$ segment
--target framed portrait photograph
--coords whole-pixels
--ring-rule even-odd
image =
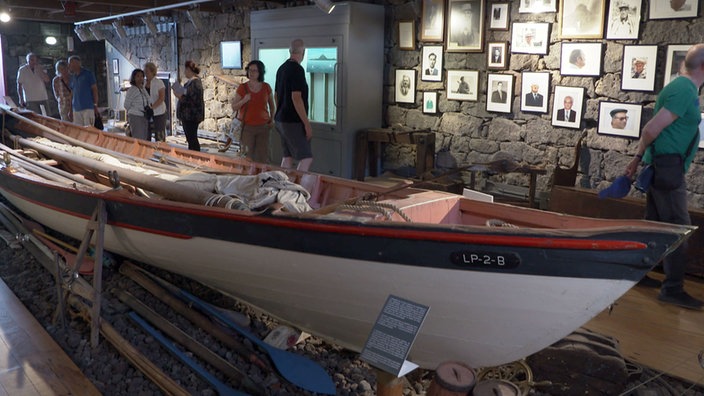
[[[606,39],[637,39],[639,34],[639,27],[641,19],[641,14],[642,0],[611,0],[607,18],[607,26]]]
[[[535,13],[552,12],[556,12],[556,0],[520,0],[519,13]]]
[[[650,5],[649,14],[649,19],[666,19],[689,18],[694,18],[698,16],[698,12],[699,0],[673,0],[671,1],[652,1]]]
[[[119,74],[119,62],[117,58],[113,58],[112,61],[113,74]]]
[[[647,91],[653,91],[655,84],[655,76],[657,68],[657,45],[624,45],[623,49],[622,90]]]
[[[447,37],[446,46],[447,52],[482,52],[484,25],[484,8],[485,0],[448,0]]]
[[[421,39],[421,41],[436,42],[442,42],[443,40],[445,13],[445,0],[422,0]]]
[[[509,26],[509,11],[510,3],[493,3],[491,5],[490,18],[489,29],[496,30],[508,30]]]
[[[507,65],[508,42],[489,42],[487,45],[487,68],[492,69],[506,69]]]
[[[415,50],[415,42],[414,21],[401,21],[398,23],[399,39],[399,48],[402,50]]]
[[[563,42],[561,45],[561,59],[560,72],[562,75],[585,76],[599,76],[601,71],[602,51],[602,43],[594,42]]]
[[[416,70],[410,69],[397,69],[395,72],[395,99],[396,103],[415,103],[416,81]]]
[[[642,105],[637,104],[603,101],[599,102],[599,122],[597,132],[600,134],[614,135],[623,137],[636,138],[640,138],[640,129]]]
[[[601,39],[603,36],[603,31],[605,8],[605,0],[560,0],[560,30],[559,34],[562,39],[569,38]]]
[[[552,115],[552,126],[580,129],[583,110],[585,102],[584,97],[585,89],[581,87],[559,86],[555,87]]]
[[[668,45],[666,52],[666,65],[663,86],[666,85],[682,73],[680,72],[684,66],[684,62],[687,51],[693,46],[690,44],[686,44],[684,45]]]
[[[442,81],[443,47],[439,45],[437,46],[434,45],[430,46],[423,46],[422,53],[422,63],[421,80],[426,81]]]
[[[447,100],[472,101],[478,101],[478,88],[479,72],[475,70],[447,70]]]
[[[517,22],[512,25],[511,53],[547,54],[550,23],[523,23]]]
[[[437,113],[437,92],[423,92],[423,113],[432,114]]]
[[[521,111],[527,112],[546,113],[548,112],[548,100],[550,89],[549,85],[551,74],[548,72],[522,72],[521,93]]]
[[[488,111],[506,113],[511,113],[511,108],[513,96],[513,75],[509,74],[505,74],[489,73],[487,80],[487,95],[486,110]]]

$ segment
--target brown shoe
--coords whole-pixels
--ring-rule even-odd
[[[218,149],[219,152],[226,152],[229,148],[232,143],[232,139],[229,137],[228,137],[226,142],[225,142],[224,146]]]

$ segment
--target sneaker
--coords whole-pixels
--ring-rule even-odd
[[[650,288],[657,288],[661,287],[662,283],[662,282],[656,279],[650,277],[646,275],[645,277],[640,280],[637,284],[639,286]]]
[[[683,291],[672,293],[663,293],[662,290],[658,296],[658,300],[662,302],[673,304],[684,308],[697,310],[701,310],[704,305],[704,302],[691,296],[687,292]]]

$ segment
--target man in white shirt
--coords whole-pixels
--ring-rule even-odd
[[[17,78],[17,87],[19,103],[20,107],[24,107],[37,113],[41,113],[41,105],[47,110],[48,96],[46,84],[51,80],[45,70],[39,65],[37,55],[33,53],[29,53],[26,57],[27,63],[18,69]]]

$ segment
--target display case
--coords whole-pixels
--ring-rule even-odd
[[[314,6],[308,6],[251,12],[252,57],[261,60],[266,67],[265,81],[275,88],[276,72],[279,66],[289,58],[288,50],[292,39],[301,38],[306,46],[306,53],[302,62],[309,86],[309,115],[313,129],[312,149],[314,158],[311,171],[350,178],[354,167],[355,136],[359,130],[381,127],[382,111],[384,52],[384,7],[378,5],[358,3],[338,3],[331,14],[326,14]],[[280,139],[275,134],[272,138],[272,161],[279,164],[281,157]]]

